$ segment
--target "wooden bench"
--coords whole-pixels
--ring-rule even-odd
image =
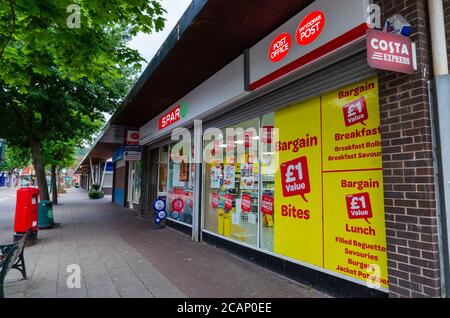
[[[7,245],[0,245],[0,299],[4,297],[4,281],[6,276],[10,269],[16,269],[20,271],[24,279],[27,279],[26,269],[25,265],[24,256],[24,248],[28,237],[30,233],[28,231],[20,240],[13,244]]]

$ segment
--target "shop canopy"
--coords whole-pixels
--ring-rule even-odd
[[[76,172],[80,173],[82,167],[89,167],[91,157],[94,162],[111,158],[114,151],[124,142],[124,132],[128,129],[139,128],[145,124],[186,95],[241,54],[244,50],[253,46],[279,26],[313,2],[313,0],[258,0],[244,0],[233,2],[226,0],[194,0],[179,21],[120,106],[108,123],[91,150],[82,161]]]

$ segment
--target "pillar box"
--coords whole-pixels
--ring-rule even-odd
[[[31,238],[36,240],[38,229],[38,212],[39,194],[39,190],[35,188],[22,188],[17,190],[14,229],[15,234],[14,238],[15,240],[19,239],[29,230],[31,230]]]

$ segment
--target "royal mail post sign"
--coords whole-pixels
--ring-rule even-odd
[[[248,85],[250,90],[255,90],[307,65],[327,55],[356,40],[361,39],[365,36],[367,28],[369,0],[341,0],[337,1],[325,0],[316,0],[300,12],[249,49],[249,81]]]
[[[402,35],[397,35],[370,29],[367,32],[367,54],[369,66],[375,69],[378,69],[403,73],[412,74],[415,70],[415,47],[409,38]]]

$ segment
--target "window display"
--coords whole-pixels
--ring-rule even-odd
[[[205,164],[204,179],[206,204],[204,208],[204,228],[209,231],[249,244],[256,246],[258,241],[258,220],[259,180],[258,151],[258,143],[259,117],[239,124],[227,129],[222,130],[222,143],[225,135],[226,145],[212,141],[214,145],[213,151],[220,149],[224,150],[223,159],[216,159]]]
[[[191,160],[193,156],[193,146],[190,151],[185,151],[186,148],[174,149],[174,145],[169,147],[169,166],[168,183],[167,206],[168,218],[174,220],[182,222],[191,225],[193,212],[195,164]]]

